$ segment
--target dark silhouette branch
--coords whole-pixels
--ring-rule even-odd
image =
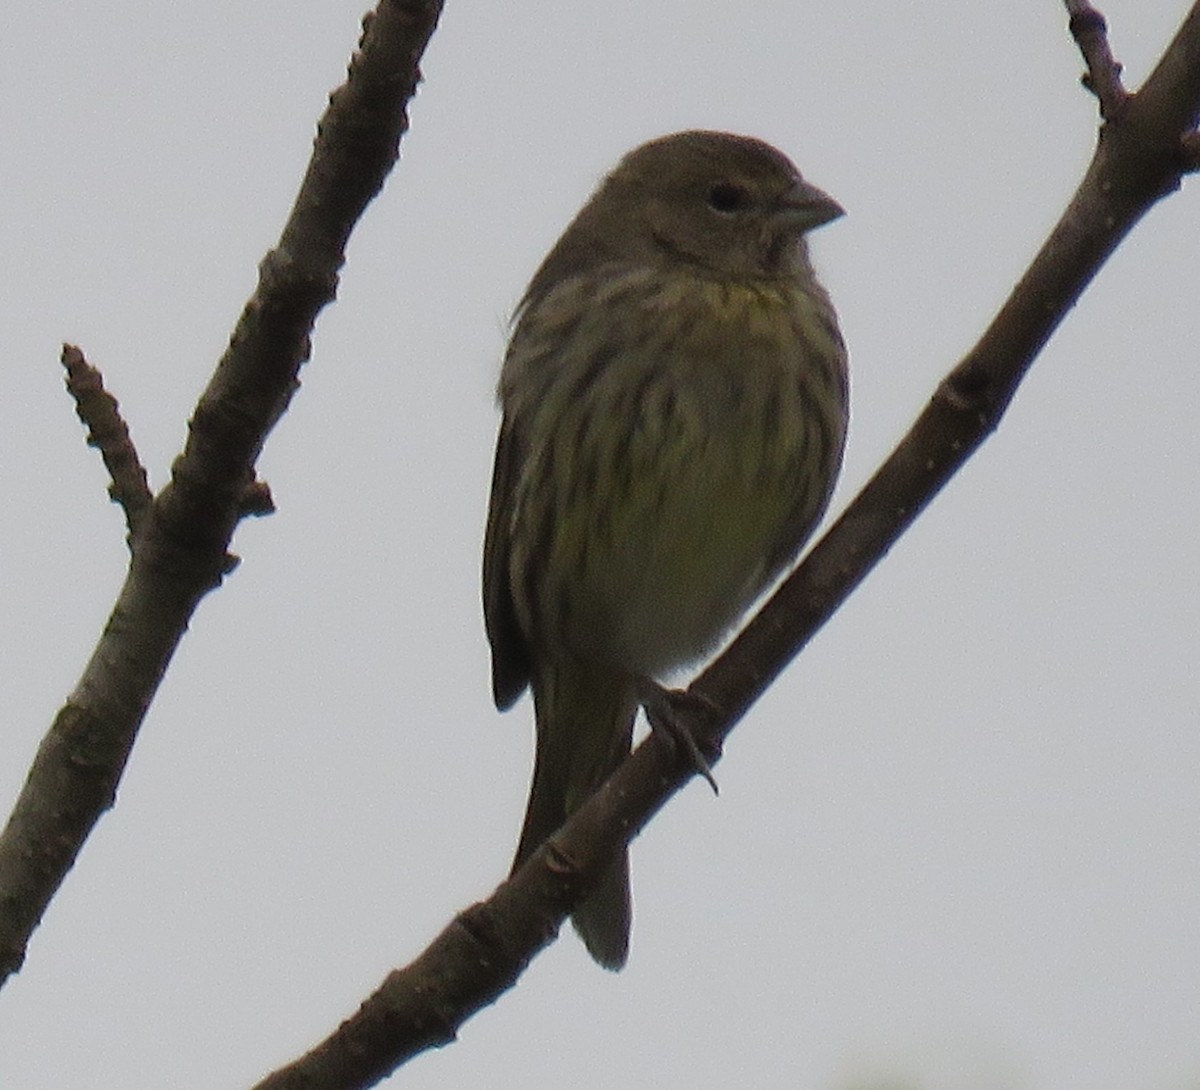
[[[1115,67],[1093,24],[1081,42],[1106,117],[1092,162],[1057,226],[978,343],[942,382],[906,437],[791,576],[721,656],[695,680],[680,708],[705,752],[718,757],[721,743],[750,706],[821,627],[996,426],[1037,354],[1114,248],[1156,201],[1179,188],[1183,172],[1195,168],[1195,126],[1200,107],[1200,5],[1192,10],[1145,86],[1113,113]],[[627,843],[695,771],[692,761],[653,733],[583,807],[486,901],[464,910],[407,968],[392,972],[356,1013],[311,1052],[257,1084],[256,1090],[349,1090],[371,1086],[420,1050],[452,1041],[457,1027],[513,984],[531,958],[548,943],[619,845]],[[1066,0],[1074,27],[1083,6]]]
[[[66,388],[75,402],[77,414],[88,430],[87,443],[98,449],[111,479],[109,495],[124,511],[131,545],[144,514],[153,500],[146,471],[142,465],[126,424],[120,413],[117,400],[105,389],[100,371],[88,363],[82,351],[76,346],[63,344],[61,361],[66,373]]]
[[[240,517],[270,508],[270,494],[254,479],[254,465],[267,436],[294,394],[317,314],[334,296],[347,238],[368,202],[375,196],[395,161],[407,120],[406,109],[419,81],[418,62],[440,15],[441,0],[382,0],[367,20],[345,84],[334,93],[319,127],[310,164],[277,246],[262,260],[258,284],[195,411],[184,450],[174,463],[170,482],[137,516],[127,577],[89,664],[43,741],[0,841],[0,983],[20,967],[32,932],[102,812],[112,804],[123,768],[155,691],[201,597],[219,585],[232,563],[226,551]]]
[[[1107,38],[1107,25],[1103,15],[1085,0],[1065,0],[1069,15],[1069,29],[1083,55],[1087,69],[1081,81],[1099,99],[1101,118],[1110,120],[1116,117],[1127,101],[1128,95],[1121,82],[1122,65],[1113,57]]]

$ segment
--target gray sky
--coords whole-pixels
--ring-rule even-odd
[[[1088,159],[1097,122],[1060,4],[729,4],[448,0],[398,169],[354,236],[338,302],[321,317],[303,388],[260,462],[281,510],[238,531],[242,568],[200,608],[144,728],[121,788],[0,1000],[0,1086],[23,1090],[244,1086],[313,1043],[506,871],[527,791],[533,729],[527,702],[501,718],[490,705],[477,573],[496,417],[491,396],[509,312],[538,261],[603,172],[634,143],[682,127],[730,128],[774,141],[850,213],[817,237],[814,254],[851,344],[854,419],[837,509],[865,479],[991,315],[1059,212]],[[630,966],[616,977],[595,969],[569,930],[502,1001],[467,1024],[458,1044],[414,1062],[393,1080],[407,1087],[689,1087],[1178,1090],[1200,1083],[1200,707],[1196,384],[1200,211],[1193,183],[1138,226],[1044,352],[1001,428],[736,732],[719,769],[721,798],[692,784],[634,845],[636,918]],[[0,796],[6,811],[47,725],[81,670],[124,574],[123,524],[60,385],[58,343],[77,340],[117,394],[157,487],[182,441],[185,422],[290,205],[327,92],[340,81],[366,0],[146,5],[16,5],[0,45],[5,140],[0,221],[0,439],[8,515],[0,525],[0,608],[6,718],[0,737]],[[1114,47],[1135,86],[1185,13],[1184,0],[1106,0]]]

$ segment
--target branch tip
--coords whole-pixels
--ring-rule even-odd
[[[65,386],[75,403],[77,416],[87,429],[86,443],[99,450],[111,480],[107,493],[124,511],[130,539],[134,536],[141,519],[153,499],[148,483],[147,473],[141,463],[126,423],[122,418],[117,400],[105,389],[101,372],[89,363],[78,346],[64,343],[60,359],[66,372]]]
[[[1069,14],[1068,28],[1083,56],[1088,69],[1081,78],[1082,85],[1099,100],[1101,118],[1105,120],[1113,120],[1125,106],[1130,96],[1121,83],[1122,66],[1113,56],[1107,38],[1107,23],[1103,15],[1086,0],[1064,0]]]

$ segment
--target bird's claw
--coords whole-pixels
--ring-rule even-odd
[[[638,686],[638,697],[644,709],[652,731],[664,736],[672,745],[684,751],[696,773],[705,779],[716,796],[719,792],[709,759],[701,750],[687,721],[686,713],[698,710],[707,716],[717,711],[705,697],[687,691],[666,689],[650,679],[642,679]],[[720,756],[719,747],[714,754],[714,759]]]

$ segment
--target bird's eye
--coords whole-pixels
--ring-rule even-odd
[[[750,206],[752,202],[751,193],[744,187],[734,182],[718,182],[712,186],[707,195],[707,203],[714,210],[723,214],[730,214],[744,210]]]

